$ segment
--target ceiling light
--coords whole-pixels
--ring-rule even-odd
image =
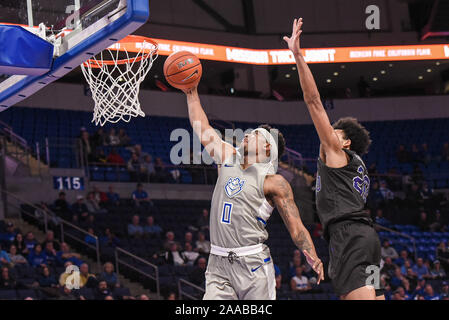
[[[334,72],[333,74],[334,76],[338,76],[340,74],[338,72]]]
[[[430,68],[426,70],[428,73],[432,72],[432,68],[431,70]]]
[[[341,69],[345,69],[345,65],[341,65],[341,67],[340,65]]]
[[[380,73],[382,74],[386,74],[386,71],[385,70],[381,70]]]
[[[437,62],[436,63],[437,66],[441,64],[440,63],[439,61]]]
[[[423,76],[421,75],[417,77],[419,78],[417,79],[422,80],[423,78]]]
[[[296,66],[293,66],[292,69],[294,72],[296,70]]]
[[[379,79],[377,77],[373,77],[373,81],[377,81]]]
[[[326,81],[327,83],[331,83],[333,81],[331,79],[327,79]]]
[[[390,63],[388,66],[391,67],[393,67],[393,64]]]
[[[287,78],[290,78],[291,75],[289,74],[285,74],[286,79]]]

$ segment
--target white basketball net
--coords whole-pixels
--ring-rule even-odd
[[[144,117],[145,113],[141,110],[140,103],[138,98],[140,89],[140,85],[153,65],[154,60],[158,57],[157,50],[157,45],[149,42],[143,42],[140,50],[134,57],[130,57],[125,47],[120,51],[126,55],[126,59],[119,59],[120,50],[115,50],[107,49],[101,53],[98,60],[94,57],[89,60],[89,62],[81,65],[82,71],[91,90],[93,99],[95,103],[92,123],[103,125],[107,122],[116,123],[121,120],[128,122],[134,117],[140,116]],[[113,63],[108,64],[103,63],[103,57],[104,53]]]

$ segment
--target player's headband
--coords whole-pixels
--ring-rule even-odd
[[[274,174],[277,172],[278,158],[278,146],[277,142],[271,133],[267,130],[263,128],[258,128],[252,131],[252,133],[253,133],[257,132],[262,135],[271,146],[270,153],[270,162],[273,166],[273,170],[272,174]]]

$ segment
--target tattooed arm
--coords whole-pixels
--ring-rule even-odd
[[[307,261],[318,275],[318,283],[324,279],[323,265],[321,261],[317,256],[313,242],[309,233],[303,224],[299,214],[299,211],[294,201],[292,189],[286,179],[279,175],[270,175],[266,177],[264,185],[264,193],[271,205],[277,208],[288,230],[295,245],[303,252],[306,257]]]

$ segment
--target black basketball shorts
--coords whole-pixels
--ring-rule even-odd
[[[380,274],[381,248],[379,238],[372,225],[367,222],[355,221],[348,220],[335,223],[329,226],[329,250],[330,258],[328,272],[329,276],[332,280],[332,284],[335,292],[338,296],[345,295],[356,289],[366,286],[368,284],[379,284],[376,290],[376,296],[383,295],[383,290],[380,285],[380,278],[373,280],[373,276],[376,277]],[[377,272],[372,271],[377,268]]]

